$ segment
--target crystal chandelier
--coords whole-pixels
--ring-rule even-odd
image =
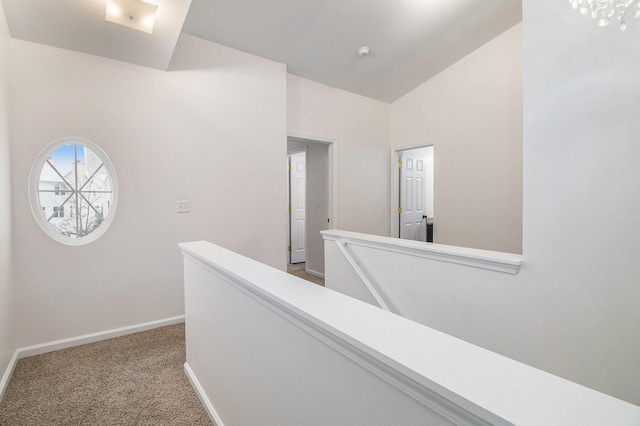
[[[574,9],[579,10],[581,14],[585,15],[590,12],[591,16],[596,20],[599,26],[607,26],[612,18],[617,19],[620,23],[620,27],[623,32],[626,28],[626,23],[625,18],[629,9],[635,5],[635,9],[632,15],[636,18],[640,17],[640,0],[568,0]]]

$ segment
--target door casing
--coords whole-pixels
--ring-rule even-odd
[[[328,151],[328,175],[329,181],[327,185],[328,197],[328,229],[338,229],[338,184],[337,169],[338,147],[338,140],[324,137],[305,135],[293,132],[288,132],[288,140],[292,140],[305,143],[317,143],[327,145]],[[311,274],[319,277],[324,278],[324,274],[317,271],[305,270]],[[286,236],[287,246],[290,240],[289,229],[287,226],[287,234]],[[305,239],[308,243],[308,234]]]

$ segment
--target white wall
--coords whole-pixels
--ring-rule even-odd
[[[522,243],[522,25],[518,24],[392,104],[391,109],[391,146],[396,148],[435,143],[435,164],[434,241],[439,243],[521,254]]]
[[[12,158],[13,212],[15,236],[14,257],[18,319],[18,344],[24,346],[183,314],[183,288],[182,265],[178,241],[207,239],[282,270],[285,266],[285,252],[282,248],[286,220],[281,211],[286,202],[284,158],[286,154],[286,66],[227,48],[184,34],[179,41],[169,73],[93,56],[16,40],[12,41]],[[33,219],[26,196],[29,170],[38,153],[52,141],[65,136],[81,136],[98,144],[112,160],[119,180],[120,198],[114,223],[102,237],[87,246],[74,247],[59,244],[44,234]],[[175,200],[191,200],[191,214],[175,214]]]
[[[208,400],[225,425],[366,425],[372,424],[435,425],[449,425],[453,424],[403,392],[390,384],[396,377],[388,366],[369,368],[341,346],[355,347],[358,352],[368,349],[365,343],[347,333],[358,329],[353,323],[363,324],[356,319],[372,310],[354,300],[281,272],[249,262],[234,254],[215,246],[196,242],[182,246],[204,260],[200,263],[185,255],[186,349],[188,366],[201,387],[202,396]],[[409,367],[402,365],[403,377],[412,377]],[[241,277],[243,284],[222,274],[230,274]],[[344,317],[343,312],[350,310],[358,313]],[[341,338],[334,338],[325,328],[329,328]],[[412,391],[422,386],[412,381]],[[374,310],[372,322],[380,321]],[[398,365],[399,361],[393,360],[389,364]],[[375,358],[365,354],[367,360]],[[302,319],[292,321],[299,315]]]
[[[640,210],[640,146],[636,138],[640,132],[640,80],[637,75],[640,64],[640,21],[630,19],[626,32],[621,32],[614,21],[611,27],[601,28],[589,17],[582,16],[567,5],[561,8],[554,0],[524,0],[524,220],[523,251],[525,256],[527,284],[541,308],[529,321],[543,324],[550,332],[542,358],[566,375],[579,378],[589,385],[640,405],[640,261],[640,228],[637,221]]]
[[[0,377],[3,375],[16,348],[15,335],[12,274],[12,259],[11,246],[12,242],[10,164],[9,117],[8,105],[9,101],[9,55],[10,39],[3,8],[0,3],[0,219],[0,270]]]
[[[287,128],[290,133],[313,137],[336,140],[338,152],[338,228],[387,236],[389,228],[389,187],[388,178],[389,156],[390,108],[389,104],[374,100],[295,76],[287,74]]]
[[[637,425],[640,420],[640,408],[556,377],[356,300],[241,256],[206,241],[180,244],[185,256],[185,274],[187,374],[217,424],[250,425],[434,425],[438,424],[545,425]],[[495,260],[509,262],[520,256],[500,254]],[[380,241],[397,243],[399,239],[369,236]],[[333,236],[358,235],[347,231],[336,231]],[[458,249],[459,254],[472,254],[474,249]]]
[[[640,108],[640,80],[636,75],[640,64],[640,23],[632,20],[624,33],[617,28],[601,28],[569,7],[559,7],[554,0],[525,0],[523,29],[524,79],[524,167],[523,264],[517,276],[410,256],[388,256],[360,246],[353,251],[360,264],[402,307],[407,315],[434,328],[544,370],[640,406],[640,274],[640,228],[636,223],[640,208],[640,146],[635,139],[640,132],[637,112]],[[326,252],[326,286],[333,287],[331,280],[355,282],[353,273],[332,244]],[[435,167],[439,171],[439,150],[436,144]],[[436,218],[441,215],[436,194]],[[363,295],[362,287],[352,294]]]
[[[330,224],[326,221],[329,217],[329,161],[329,144],[296,140],[289,138],[287,144],[289,150],[296,149],[306,149],[306,225],[307,229],[306,250],[306,270],[313,273],[324,274],[324,242],[320,231],[328,229]]]

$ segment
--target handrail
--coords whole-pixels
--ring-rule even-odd
[[[215,345],[203,344],[200,339],[215,338],[208,327],[220,331],[232,324],[233,318],[210,314],[228,301],[214,296],[213,288],[233,297],[234,303],[240,303],[245,297],[255,311],[265,308],[277,315],[270,326],[279,328],[278,316],[306,333],[293,333],[290,339],[301,338],[308,334],[352,361],[354,368],[362,367],[402,393],[458,425],[484,424],[551,425],[579,424],[584,426],[605,424],[636,425],[640,423],[640,407],[625,402],[489,351],[331,290],[310,284],[299,278],[209,243],[201,241],[180,244],[185,260],[186,323],[195,332],[187,335],[187,346],[197,340],[186,353],[189,364],[200,360],[198,374],[207,369],[226,369],[234,367],[210,361],[217,350]],[[198,392],[203,402],[215,394],[208,380]],[[285,363],[274,363],[284,374],[299,375],[301,371],[292,369]],[[221,332],[220,337],[233,336],[229,344],[245,345],[234,333]],[[308,383],[307,376],[288,377],[303,384]],[[279,375],[267,374],[261,380],[275,378],[281,383]],[[266,339],[276,345],[283,344],[279,339]],[[248,365],[253,365],[251,357],[242,357]],[[244,381],[250,391],[253,387],[251,381]],[[241,364],[237,373],[245,376]],[[316,360],[306,357],[312,366]]]
[[[393,311],[385,301],[383,296],[378,292],[376,288],[372,282],[367,276],[360,266],[347,249],[347,242],[336,241],[336,243],[342,253],[348,262],[364,284],[369,292],[373,297],[381,308],[392,313]]]
[[[321,231],[324,240],[339,241],[354,245],[390,252],[425,258],[440,261],[459,264],[512,274],[516,274],[522,264],[522,255],[446,245],[408,240],[332,229]]]

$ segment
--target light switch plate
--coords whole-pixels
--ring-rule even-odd
[[[190,208],[189,201],[187,200],[182,200],[180,201],[176,201],[176,209],[177,213],[188,213],[190,212]]]

